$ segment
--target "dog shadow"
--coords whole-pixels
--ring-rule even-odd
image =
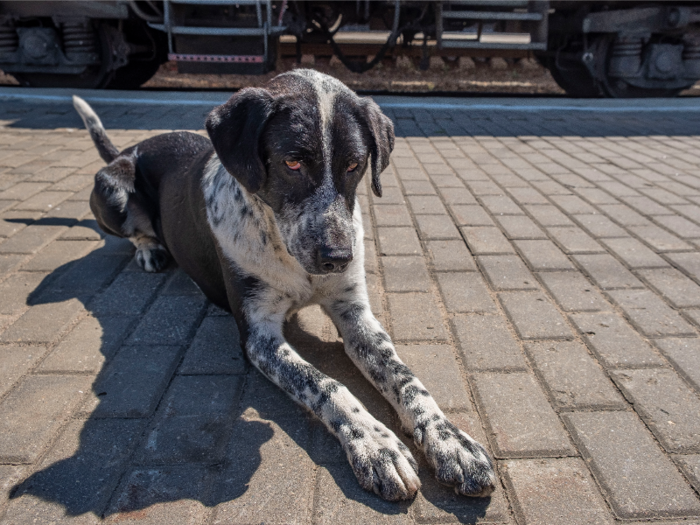
[[[79,300],[88,312],[41,363],[47,373],[87,374],[94,378],[89,395],[34,473],[12,489],[6,520],[33,512],[41,519],[90,514],[118,519],[167,518],[170,512],[165,504],[178,502],[177,512],[200,513],[207,507],[219,506],[218,515],[241,519],[264,491],[271,500],[259,516],[271,519],[276,511],[302,505],[302,498],[321,497],[325,514],[343,511],[344,505],[357,506],[354,512],[376,512],[387,515],[406,514],[413,502],[389,503],[360,488],[337,440],[322,425],[244,361],[232,316],[212,306],[184,273],[172,266],[160,274],[143,273],[133,262],[133,249],[128,241],[107,236],[103,246],[47,275],[26,301],[29,306]],[[304,309],[285,324],[285,335],[302,356],[325,373],[344,383],[377,418],[393,429],[412,449],[413,445],[401,432],[393,409],[350,361],[330,320],[316,308]],[[436,499],[434,489],[423,493],[426,501],[464,522],[474,522],[484,515],[488,500],[467,500],[472,508],[467,519],[460,518],[441,495],[452,493],[450,488],[439,487]],[[426,465],[420,466],[424,483],[436,485]]]

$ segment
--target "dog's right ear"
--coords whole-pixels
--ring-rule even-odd
[[[260,152],[260,138],[266,124],[273,112],[274,100],[270,92],[262,88],[245,88],[235,94],[224,104],[215,108],[207,117],[206,127],[215,150],[221,162],[228,172],[233,176],[251,193],[257,192],[264,185],[266,177],[266,168]]]

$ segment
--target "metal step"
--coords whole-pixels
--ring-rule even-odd
[[[487,11],[470,11],[464,10],[462,11],[442,11],[442,19],[478,20],[508,20],[531,21],[542,21],[544,16],[540,13],[499,12]]]
[[[546,50],[548,44],[544,43],[498,43],[463,40],[454,40],[442,39],[442,48],[463,49],[478,49],[509,50]]]
[[[281,34],[286,30],[286,26],[277,26],[265,28],[233,28],[203,27],[171,26],[170,30],[172,34],[191,35],[222,36],[263,36],[267,35],[274,36]],[[150,23],[149,25],[155,29],[167,32],[167,27],[163,24]]]

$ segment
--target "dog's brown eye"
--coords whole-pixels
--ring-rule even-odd
[[[358,164],[356,163],[351,163],[347,169],[347,172],[351,172],[355,170],[357,168]]]
[[[295,170],[299,170],[301,167],[301,166],[300,162],[296,161],[285,161],[287,166],[291,169],[297,171]]]

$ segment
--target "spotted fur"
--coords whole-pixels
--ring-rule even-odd
[[[96,202],[122,214],[118,227],[124,236],[130,229],[145,234],[140,242],[147,246],[151,239],[167,250],[215,304],[231,311],[238,324],[245,352],[253,365],[301,405],[312,411],[339,440],[360,485],[388,500],[411,499],[420,487],[417,464],[410,451],[391,430],[375,419],[343,385],[327,376],[302,359],[283,337],[282,324],[296,311],[310,304],[320,304],[340,330],[348,356],[397,411],[404,428],[427,458],[440,482],[453,486],[460,495],[487,496],[495,487],[493,465],[483,448],[448,420],[423,385],[399,358],[388,334],[371,313],[365,279],[362,217],[355,191],[366,171],[371,171],[373,193],[381,196],[380,172],[386,167],[393,144],[393,126],[372,101],[360,98],[335,79],[312,71],[298,70],[275,77],[265,88],[245,88],[211,113],[206,123],[212,146],[190,136],[172,135],[139,145],[133,171],[137,183],[143,177],[158,191],[156,202],[137,190],[124,203],[108,202],[106,190],[96,184]],[[161,158],[176,157],[179,164],[172,176],[155,162],[158,151]],[[285,160],[299,161],[303,168],[290,171]],[[106,188],[119,177],[108,171]],[[157,206],[157,221],[145,221]],[[140,222],[138,229],[128,225],[128,221]],[[127,150],[117,158],[130,158]]]

